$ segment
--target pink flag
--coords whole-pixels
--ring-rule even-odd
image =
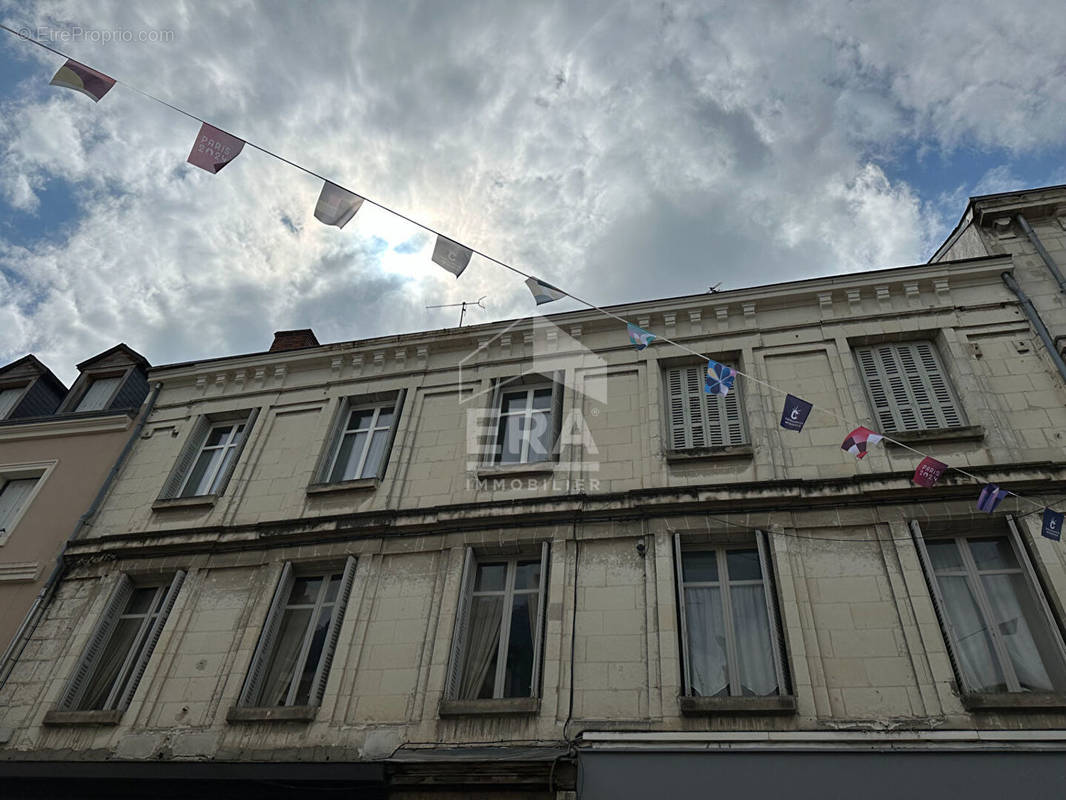
[[[925,457],[919,464],[915,471],[913,478],[913,482],[917,485],[928,488],[933,486],[937,482],[948,467],[949,466],[931,457]]]
[[[239,154],[244,146],[245,142],[204,122],[187,161],[192,164],[212,173],[216,174]]]
[[[106,75],[69,58],[51,80],[49,84],[72,89],[82,93],[91,98],[94,102],[98,102],[115,84],[115,80]]]

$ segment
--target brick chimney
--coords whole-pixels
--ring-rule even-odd
[[[319,343],[312,329],[300,329],[296,330],[277,331],[274,335],[274,340],[268,352],[285,351],[317,346]]]

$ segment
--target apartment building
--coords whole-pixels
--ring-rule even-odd
[[[66,572],[0,694],[0,777],[22,795],[286,796],[324,790],[364,797],[622,798],[737,791],[745,796],[1000,796],[1009,789],[1060,794],[1066,745],[1066,566],[1061,543],[1041,536],[1040,506],[1010,496],[991,514],[974,507],[985,480],[1043,504],[1066,494],[1066,372],[1061,371],[1062,293],[1017,217],[1023,216],[1053,264],[1063,259],[1066,188],[973,199],[960,226],[931,263],[616,306],[618,315],[748,374],[725,398],[702,392],[705,362],[667,344],[634,350],[619,322],[585,311],[322,346],[310,331],[281,332],[269,351],[153,368],[148,381],[161,386],[147,421],[87,531],[66,546]],[[919,457],[908,446],[973,474],[948,473],[931,489],[911,481]],[[840,444],[860,422],[893,438],[858,459]],[[815,405],[801,431],[781,427],[784,398],[772,385]],[[1007,215],[1012,237],[995,227]]]

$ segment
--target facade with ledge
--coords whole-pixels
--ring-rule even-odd
[[[1035,508],[1008,497],[992,515],[974,509],[979,485],[950,471],[931,489],[910,481],[920,457],[902,447],[878,446],[860,460],[840,448],[852,420],[1027,497],[1055,497],[1066,488],[1066,383],[1004,273],[1033,288],[1050,325],[1058,324],[1031,253],[1011,252],[614,307],[613,312],[815,404],[801,433],[780,427],[783,397],[741,377],[731,407],[690,384],[704,366],[665,344],[634,352],[619,324],[591,311],[323,346],[286,335],[273,351],[156,368],[149,379],[163,385],[147,425],[87,535],[69,544],[67,574],[0,695],[0,774],[27,792],[58,792],[84,780],[107,788],[277,796],[301,788],[354,788],[371,797],[625,797],[709,787],[824,795],[826,782],[876,798],[931,790],[989,798],[1022,773],[1036,790],[1061,787],[1066,714],[1066,567],[1061,544],[1042,537]],[[1055,213],[1029,214],[1050,253],[1063,251]]]

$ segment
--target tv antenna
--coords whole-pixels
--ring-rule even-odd
[[[468,306],[471,307],[478,307],[482,309],[486,309],[482,301],[488,296],[482,296],[476,301],[463,301],[459,303],[425,306],[426,309],[433,309],[461,307],[459,326],[462,326]]]
[[[718,282],[709,288],[708,293],[719,293],[719,288],[722,284],[722,282]]]

